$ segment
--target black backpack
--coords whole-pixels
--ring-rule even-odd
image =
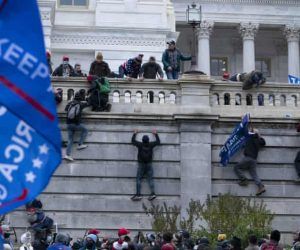
[[[152,147],[149,145],[144,145],[143,143],[140,154],[140,159],[144,162],[150,162],[152,159]]]
[[[69,107],[67,113],[67,118],[70,120],[76,120],[80,115],[81,110],[80,109],[80,102],[72,102]]]

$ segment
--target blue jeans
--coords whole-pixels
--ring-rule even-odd
[[[150,162],[148,163],[141,162],[137,163],[139,164],[137,172],[136,181],[136,194],[139,195],[141,194],[141,180],[145,174],[147,174],[147,178],[151,193],[151,194],[155,194],[154,188],[153,175],[153,170],[152,163]]]
[[[175,70],[171,70],[173,71],[166,71],[167,78],[170,79],[178,79],[179,75],[179,72]]]
[[[87,135],[87,129],[83,126],[85,125],[79,124],[67,124],[68,138],[68,142],[66,152],[67,155],[70,155],[71,153],[73,142],[73,138],[76,131],[81,131],[80,139],[78,144],[80,145],[83,144],[84,141]]]
[[[239,163],[234,166],[234,170],[239,179],[241,180],[246,178],[242,171],[244,170],[248,170],[255,183],[258,187],[262,187],[263,186],[262,182],[258,176],[256,170],[257,163],[256,159],[246,156],[244,156],[244,157]]]

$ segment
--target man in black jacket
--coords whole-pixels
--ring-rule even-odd
[[[150,201],[156,198],[154,187],[153,176],[152,160],[153,154],[153,149],[155,146],[160,144],[160,140],[156,130],[152,132],[155,136],[157,141],[149,142],[149,138],[146,134],[142,138],[142,142],[140,142],[136,140],[136,136],[138,132],[136,129],[132,137],[132,144],[138,147],[138,164],[139,164],[137,172],[136,181],[136,193],[131,199],[134,201],[138,201],[142,199],[141,192],[141,180],[146,173],[151,193],[149,197],[148,198]]]
[[[244,151],[244,158],[239,163],[234,166],[234,170],[240,181],[239,180],[239,185],[243,186],[247,186],[248,185],[248,181],[244,174],[243,175],[242,170],[249,170],[249,172],[255,183],[258,187],[258,189],[256,195],[260,195],[266,191],[265,188],[257,174],[256,170],[257,160],[258,153],[260,148],[266,145],[266,144],[265,140],[261,137],[260,136],[257,129],[253,129],[253,133],[250,133],[250,138],[247,140]]]
[[[70,156],[71,152],[73,143],[73,139],[74,135],[77,130],[81,131],[81,134],[80,139],[78,143],[77,149],[79,150],[83,149],[87,147],[87,145],[83,144],[84,141],[87,135],[87,130],[83,124],[81,122],[81,118],[82,110],[88,106],[89,106],[87,102],[83,102],[82,99],[80,92],[76,92],[73,101],[69,102],[65,108],[65,111],[67,111],[67,124],[68,138],[68,142],[66,151],[66,155],[63,158],[69,161],[73,161],[74,159]]]
[[[159,80],[161,81],[162,80],[164,75],[160,65],[157,63],[155,57],[151,56],[148,62],[143,64],[139,74],[140,80],[147,79],[156,79],[157,75],[159,76]]]

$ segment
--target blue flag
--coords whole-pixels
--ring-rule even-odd
[[[290,84],[300,84],[300,78],[299,77],[291,76],[293,75],[288,75],[288,79]]]
[[[61,159],[61,141],[55,104],[53,96],[45,53],[44,41],[39,11],[36,0],[0,0],[0,136],[1,140],[0,149],[0,214],[6,213],[34,199],[47,185],[52,174],[60,163]]]
[[[224,167],[228,164],[230,157],[234,155],[245,143],[249,137],[248,128],[248,124],[250,119],[250,115],[247,113],[242,119],[242,120],[235,128],[230,136],[225,143],[220,152],[219,155],[221,158],[221,163]]]
[[[0,250],[3,250],[4,248],[4,244],[3,246],[4,242],[3,236],[0,231]]]

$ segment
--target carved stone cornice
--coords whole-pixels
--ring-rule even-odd
[[[241,35],[244,40],[247,39],[254,39],[259,27],[259,24],[255,23],[247,22],[249,23],[240,23],[239,30],[239,31]]]
[[[300,27],[293,25],[286,25],[284,28],[284,34],[288,42],[299,42],[300,34]]]
[[[198,38],[209,38],[211,34],[213,29],[214,23],[211,21],[210,21],[205,20],[200,23],[200,27],[198,28],[197,29],[197,34]]]
[[[106,36],[88,35],[84,35],[81,33],[77,33],[79,34],[65,35],[56,35],[56,34],[51,37],[51,43],[62,44],[69,44],[92,45],[109,45],[132,46],[155,47],[165,47],[165,40],[164,40],[157,38],[148,39],[150,38],[127,37],[116,37]]]

